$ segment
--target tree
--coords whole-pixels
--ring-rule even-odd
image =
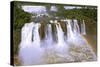
[[[14,2],[14,4],[13,9],[14,7],[13,11],[13,15],[14,19],[13,23],[14,29],[21,29],[22,26],[26,23],[30,22],[31,20],[31,16],[33,16],[29,13],[23,11],[25,10],[22,10],[21,6],[18,2]]]

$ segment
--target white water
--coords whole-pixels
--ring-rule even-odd
[[[56,25],[57,30],[58,42],[57,46],[60,47],[64,46],[65,42],[64,44],[64,34],[59,23]],[[59,35],[60,35],[60,36],[59,37]],[[62,46],[62,44],[63,44],[63,45]]]
[[[22,65],[27,65],[38,64],[42,63],[42,59],[43,51],[40,47],[40,38],[38,30],[40,25],[41,24],[36,23],[38,24],[33,24],[33,22],[30,23],[26,25],[22,28],[22,37],[20,38],[22,38],[19,48],[20,49],[19,52],[19,58],[21,62]],[[32,34],[34,34],[33,37],[34,40],[32,42]],[[38,60],[40,61],[37,61]]]
[[[68,19],[66,23],[67,33],[66,40],[64,40],[64,33],[61,27],[60,23],[55,23],[56,25],[57,34],[56,32],[57,39],[57,43],[55,43],[55,41],[53,39],[52,33],[52,29],[51,24],[47,24],[46,30],[45,33],[45,38],[42,40],[40,40],[39,29],[41,25],[40,23],[36,23],[30,22],[32,23],[26,23],[23,27],[21,33],[21,42],[19,48],[19,58],[21,62],[21,65],[25,65],[40,64],[44,64],[48,63],[52,61],[52,63],[60,62],[63,61],[61,62],[65,61],[64,62],[76,61],[75,59],[77,58],[73,58],[71,54],[70,56],[70,50],[72,48],[71,45],[77,46],[79,47],[83,46],[87,46],[88,48],[85,49],[89,49],[91,52],[93,57],[92,57],[93,59],[92,60],[96,59],[96,57],[94,53],[90,47],[88,45],[87,41],[83,38],[81,34],[87,35],[86,34],[85,27],[85,23],[84,21],[81,27],[81,29],[82,31],[80,35],[80,30],[77,20],[74,20],[74,27],[71,26],[71,22],[72,23],[70,19]],[[49,58],[52,56],[54,57],[57,52],[57,54],[58,56],[62,58],[63,59],[57,60],[57,58],[55,62],[52,60],[55,60],[56,56],[54,59]],[[69,60],[67,60],[63,58],[67,58]],[[85,60],[89,60],[87,59],[85,58]],[[80,60],[80,57],[76,57],[79,58]],[[71,29],[74,28],[73,30]],[[41,46],[42,44],[42,48]],[[83,52],[82,54],[84,54]],[[83,61],[82,59],[81,61]],[[44,57],[45,56],[47,57]],[[70,57],[70,60],[69,58]]]
[[[51,24],[48,24],[47,27],[46,32],[45,30],[46,36],[44,41],[45,41],[46,48],[47,47],[51,47],[51,45],[53,45],[52,32],[51,28]],[[44,44],[44,43],[43,42],[43,44]]]
[[[56,45],[56,50],[58,54],[58,56],[62,56],[66,56],[68,50],[68,46],[69,46],[64,39],[64,33],[62,29],[60,24],[58,24],[60,23],[56,24],[57,32],[58,41]],[[63,55],[61,55],[61,54],[62,54]]]
[[[35,47],[38,46],[36,47],[40,47],[40,38],[38,30],[40,26],[41,25],[37,23],[37,24],[34,25],[32,33],[33,33],[33,43],[35,43]]]
[[[69,39],[74,38],[74,36],[71,25],[71,20],[67,20],[66,27],[67,25],[67,40],[71,40]]]
[[[83,22],[81,25],[81,33],[82,35],[86,35],[86,29],[84,19]]]

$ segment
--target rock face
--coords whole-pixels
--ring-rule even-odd
[[[85,45],[83,46],[70,45],[69,50],[68,52],[65,48],[63,52],[59,52],[55,50],[51,49],[46,50],[45,55],[44,53],[44,58],[46,63],[53,63],[51,64],[56,63],[63,63],[68,62],[66,63],[73,62],[78,62],[91,61],[96,61],[96,57],[92,50],[88,48],[90,47]]]

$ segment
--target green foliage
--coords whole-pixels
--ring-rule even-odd
[[[97,9],[93,8],[95,9],[89,9],[91,8],[83,9],[85,8],[81,9],[83,15],[92,19],[95,21],[97,21]]]
[[[82,8],[78,9],[77,8],[65,10],[63,5],[57,5],[56,7],[58,8],[58,12],[55,14],[58,16],[64,17],[72,19],[74,17],[77,19],[81,20],[86,19],[83,17],[87,17],[95,21],[97,21],[97,7],[91,6],[82,6]]]
[[[26,12],[25,13],[23,9],[22,11],[21,5],[16,2],[14,2],[14,7],[13,5],[14,11],[13,9],[14,13],[13,11],[14,22],[13,20],[14,24],[13,22],[14,29],[19,29],[26,23],[30,22],[31,21],[31,17],[32,15]]]
[[[20,34],[21,30],[19,29],[15,29],[17,30],[13,30],[13,40],[14,38],[13,43],[13,49],[14,47],[13,51],[14,55],[17,55],[18,53],[18,49],[21,39],[21,32]]]

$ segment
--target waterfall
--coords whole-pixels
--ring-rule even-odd
[[[80,30],[77,20],[74,19],[73,21],[74,25],[74,33],[80,33]]]
[[[22,29],[22,30],[21,34],[22,32],[21,37],[21,42],[19,48],[19,58],[21,62],[22,65],[27,65],[38,64],[43,63],[43,61],[41,57],[43,56],[43,54],[44,50],[40,48],[40,38],[38,30],[40,26],[40,23],[35,23],[34,25],[32,21],[31,23],[25,24]],[[33,42],[32,40],[33,37]]]
[[[32,30],[34,26],[34,23],[32,22],[28,24],[27,22],[23,27],[21,31],[21,43],[25,43],[26,45],[21,44],[20,47],[30,46],[29,45],[29,43],[33,42],[31,41],[32,35]]]
[[[67,39],[69,40],[74,37],[74,32],[73,34],[72,28],[73,28],[71,24],[72,23],[71,20],[67,20],[66,27],[67,25]]]
[[[21,34],[21,41],[19,47],[19,57],[21,64],[22,65],[26,65],[41,64],[45,64],[50,62],[50,63],[67,62],[81,61],[88,60],[86,61],[92,60],[96,60],[96,57],[90,46],[87,46],[90,44],[86,42],[88,41],[81,35],[86,35],[85,24],[84,20],[82,24],[81,25],[81,29],[80,27],[79,28],[78,22],[77,20],[73,20],[73,22],[71,22],[71,19],[66,19],[66,21],[64,22],[66,25],[65,27],[67,28],[66,39],[64,39],[65,37],[64,33],[65,33],[62,28],[61,23],[60,23],[56,20],[55,22],[51,21],[50,21],[51,23],[50,24],[46,24],[46,27],[43,28],[46,28],[44,32],[45,34],[43,39],[40,39],[39,29],[41,25],[41,23],[37,23],[31,22],[32,23],[27,23],[22,27]],[[77,53],[77,50],[82,51],[79,53]],[[91,56],[89,57],[91,58],[87,58],[87,55]],[[55,43],[56,40],[53,39],[57,39],[57,43],[56,41]],[[55,30],[52,29],[56,28],[55,29]],[[86,53],[86,54],[84,53],[85,51]],[[80,32],[80,28],[81,30]],[[53,56],[53,60],[52,58]],[[89,54],[90,53],[92,54]],[[58,59],[59,58],[61,59]]]
[[[59,23],[57,24],[56,25],[57,31],[58,43],[59,48],[60,47],[64,45],[64,34],[61,27]],[[59,35],[60,35],[60,36],[59,37]]]
[[[33,28],[32,32],[33,36],[33,41],[35,44],[35,46],[40,47],[40,41],[39,30],[40,24],[38,23],[36,23]]]
[[[58,39],[56,46],[56,48],[55,48],[58,56],[61,57],[66,57],[68,52],[68,48],[69,46],[64,39],[64,33],[61,27],[60,23],[58,23],[56,24],[57,32],[57,41]]]
[[[82,35],[86,35],[86,29],[84,19],[83,22],[81,25],[81,33]]]
[[[70,44],[75,44],[75,45],[83,45],[87,43],[84,41],[84,38],[81,36],[81,34],[80,34],[80,29],[77,20],[74,19],[72,23],[71,20],[68,19],[66,24],[67,24],[67,41],[68,41],[68,43],[70,43]],[[72,24],[74,24],[72,25]],[[83,27],[82,28],[83,29]],[[74,26],[73,26],[74,25]]]
[[[46,31],[45,30],[46,35],[44,40],[45,42],[46,43],[42,43],[47,47],[53,47],[50,45],[53,45],[52,32],[51,28],[51,24],[47,24]]]

